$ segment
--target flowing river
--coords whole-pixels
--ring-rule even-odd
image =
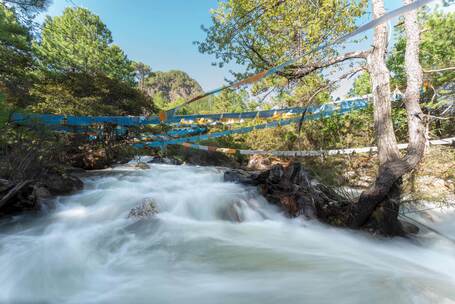
[[[56,208],[39,216],[26,216],[2,222],[0,226],[0,303],[239,303],[455,303],[455,245],[431,232],[424,232],[414,241],[399,239],[388,240],[374,239],[361,233],[331,228],[312,221],[285,218],[275,207],[270,205],[252,189],[235,184],[223,182],[223,174],[219,169],[184,166],[153,165],[147,170],[139,170],[126,166],[95,173],[84,178],[85,189],[74,195],[56,199]],[[145,199],[152,199],[160,211],[155,217],[144,220],[128,219],[128,213]],[[432,225],[449,236],[455,232],[455,213],[434,213]]]

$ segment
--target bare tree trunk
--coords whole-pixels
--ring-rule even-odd
[[[389,71],[386,65],[386,58],[388,39],[388,28],[387,24],[382,24],[375,28],[374,36],[373,49],[367,58],[368,66],[371,75],[372,83],[372,88],[374,107],[374,124],[378,149],[378,156],[380,165],[393,160],[399,159],[400,156],[394,131],[392,121],[390,95],[391,97],[390,84],[390,78]],[[372,0],[373,12],[373,18],[379,18],[385,13],[383,0]]]
[[[416,10],[405,15],[405,20],[406,40],[407,40],[405,56],[405,68],[407,80],[407,86],[405,94],[405,104],[407,112],[409,144],[408,151],[406,159],[411,167],[414,168],[419,163],[423,156],[425,150],[426,138],[425,134],[426,130],[424,120],[424,115],[419,104],[420,96],[420,92],[423,82],[423,72],[419,60],[420,32],[420,27],[418,23]],[[404,4],[410,4],[414,0],[404,0]]]
[[[420,30],[417,21],[417,12],[413,11],[405,15],[405,21],[407,44],[406,51],[405,68],[407,76],[406,107],[408,118],[409,145],[407,154],[404,158],[400,158],[396,143],[391,116],[389,72],[385,64],[385,58],[387,43],[387,27],[383,25],[376,27],[374,37],[374,49],[369,58],[369,68],[372,79],[374,99],[374,117],[379,159],[379,169],[377,178],[373,186],[361,194],[358,203],[354,206],[351,219],[351,227],[358,228],[364,225],[379,206],[381,210],[379,218],[383,234],[394,235],[403,233],[398,218],[401,179],[403,175],[413,170],[422,158],[425,148],[425,127],[423,121],[423,114],[419,106],[420,90],[422,83],[422,71],[419,61],[419,54]],[[384,14],[384,5],[383,0],[372,0],[374,17],[377,18]],[[407,5],[413,0],[404,0]]]
[[[351,225],[356,228],[362,227],[374,211],[377,205],[384,200],[390,191],[392,186],[398,179],[394,170],[389,169],[389,165],[400,159],[400,156],[394,131],[392,121],[390,95],[391,97],[390,84],[390,76],[385,59],[387,50],[388,34],[388,28],[386,24],[381,24],[375,28],[373,42],[373,49],[367,58],[368,66],[372,82],[372,87],[374,111],[374,123],[376,140],[378,148],[379,168],[378,176],[374,185],[369,189],[361,194],[358,202],[353,210]],[[378,18],[385,13],[384,4],[383,0],[372,0],[373,17]]]

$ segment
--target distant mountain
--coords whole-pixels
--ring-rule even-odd
[[[145,80],[145,93],[153,98],[158,93],[168,101],[174,101],[180,98],[187,99],[191,98],[204,92],[203,91],[199,83],[183,71],[173,70],[166,72],[154,72]]]

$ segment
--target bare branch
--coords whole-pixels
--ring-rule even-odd
[[[358,59],[366,60],[366,59],[370,51],[356,51],[354,52],[349,52],[339,56],[334,57],[324,62],[315,62],[311,64],[301,66],[297,68],[297,71],[290,73],[283,72],[281,75],[288,78],[298,79],[303,77],[315,71],[331,66],[335,64],[341,63],[349,60]]]
[[[449,67],[445,68],[438,69],[428,70],[423,70],[424,73],[435,73],[439,72],[450,71],[455,70],[455,67]]]

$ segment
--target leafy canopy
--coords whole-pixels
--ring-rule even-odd
[[[451,12],[447,13],[439,12],[428,14],[423,14],[420,19],[423,24],[423,31],[421,36],[420,61],[424,70],[435,70],[455,66],[455,13]],[[398,32],[398,38],[388,62],[390,68],[394,75],[393,80],[395,85],[401,88],[405,86],[406,82],[406,78],[404,70],[404,61],[406,46],[406,40],[404,36],[403,29],[400,28]],[[425,73],[426,79],[430,81],[431,85],[437,88],[454,82],[455,74],[455,70],[449,70],[432,73]]]
[[[81,72],[93,75],[101,73],[106,75],[110,78],[134,83],[134,69],[131,63],[121,49],[117,46],[112,44],[112,34],[98,16],[86,9],[77,7],[79,8],[66,8],[62,16],[51,17],[47,17],[43,25],[41,36],[41,40],[36,45],[36,50],[42,64],[47,69],[51,71],[63,73],[68,72]]]
[[[32,27],[37,24],[33,24],[33,19],[40,13],[46,10],[51,3],[51,0],[2,0],[0,3],[13,10],[17,13],[19,21],[28,27]]]
[[[215,55],[217,65],[221,67],[228,63],[235,63],[245,67],[245,72],[232,74],[238,79],[280,64],[291,58],[304,55],[314,48],[340,37],[342,35],[353,30],[356,18],[362,15],[367,4],[366,0],[353,1],[343,0],[322,0],[318,1],[304,0],[229,0],[218,2],[218,7],[212,11],[212,27],[202,29],[206,32],[206,39],[201,42],[196,42],[201,53]],[[253,86],[252,93],[256,95],[267,94],[271,96],[278,95],[274,102],[288,106],[303,105],[310,100],[320,102],[324,98],[328,98],[328,90],[326,79],[315,69],[311,69],[304,73],[302,71],[337,55],[341,49],[333,48],[328,48],[323,51],[307,56],[278,74],[262,80]],[[272,95],[267,90],[275,90]]]
[[[368,72],[364,72],[354,80],[353,86],[349,92],[349,96],[353,97],[356,96],[362,96],[367,95],[372,93],[372,89],[371,80],[370,76]]]
[[[304,0],[230,0],[218,2],[218,7],[212,11],[213,26],[203,29],[207,36],[204,42],[196,42],[200,52],[215,55],[218,65],[222,66],[226,63],[233,62],[246,66],[246,73],[255,72],[262,70],[283,62],[291,57],[302,55],[314,47],[339,37],[339,36],[352,30],[355,25],[354,20],[362,14],[367,1],[329,0],[314,1]],[[305,58],[302,64],[323,59],[338,52],[332,48],[321,53]],[[238,74],[233,74],[239,77],[244,75]],[[293,70],[299,67],[294,65]]]
[[[86,115],[147,115],[154,111],[153,105],[152,101],[129,83],[108,77],[103,74],[92,75],[78,72],[75,73],[69,72],[50,78],[42,79],[39,84],[35,85],[32,91],[33,94],[38,97],[38,102],[29,107],[31,111],[35,112],[61,114]]]
[[[8,100],[16,103],[23,102],[27,98],[27,92],[30,85],[31,76],[30,73],[33,67],[33,61],[31,49],[31,36],[27,28],[19,22],[18,18],[13,10],[0,3],[0,92],[4,92]]]
[[[133,62],[132,64],[134,71],[135,80],[140,90],[143,91],[145,90],[145,82],[146,78],[150,75],[152,70],[151,70],[150,66],[144,63],[140,62]]]

